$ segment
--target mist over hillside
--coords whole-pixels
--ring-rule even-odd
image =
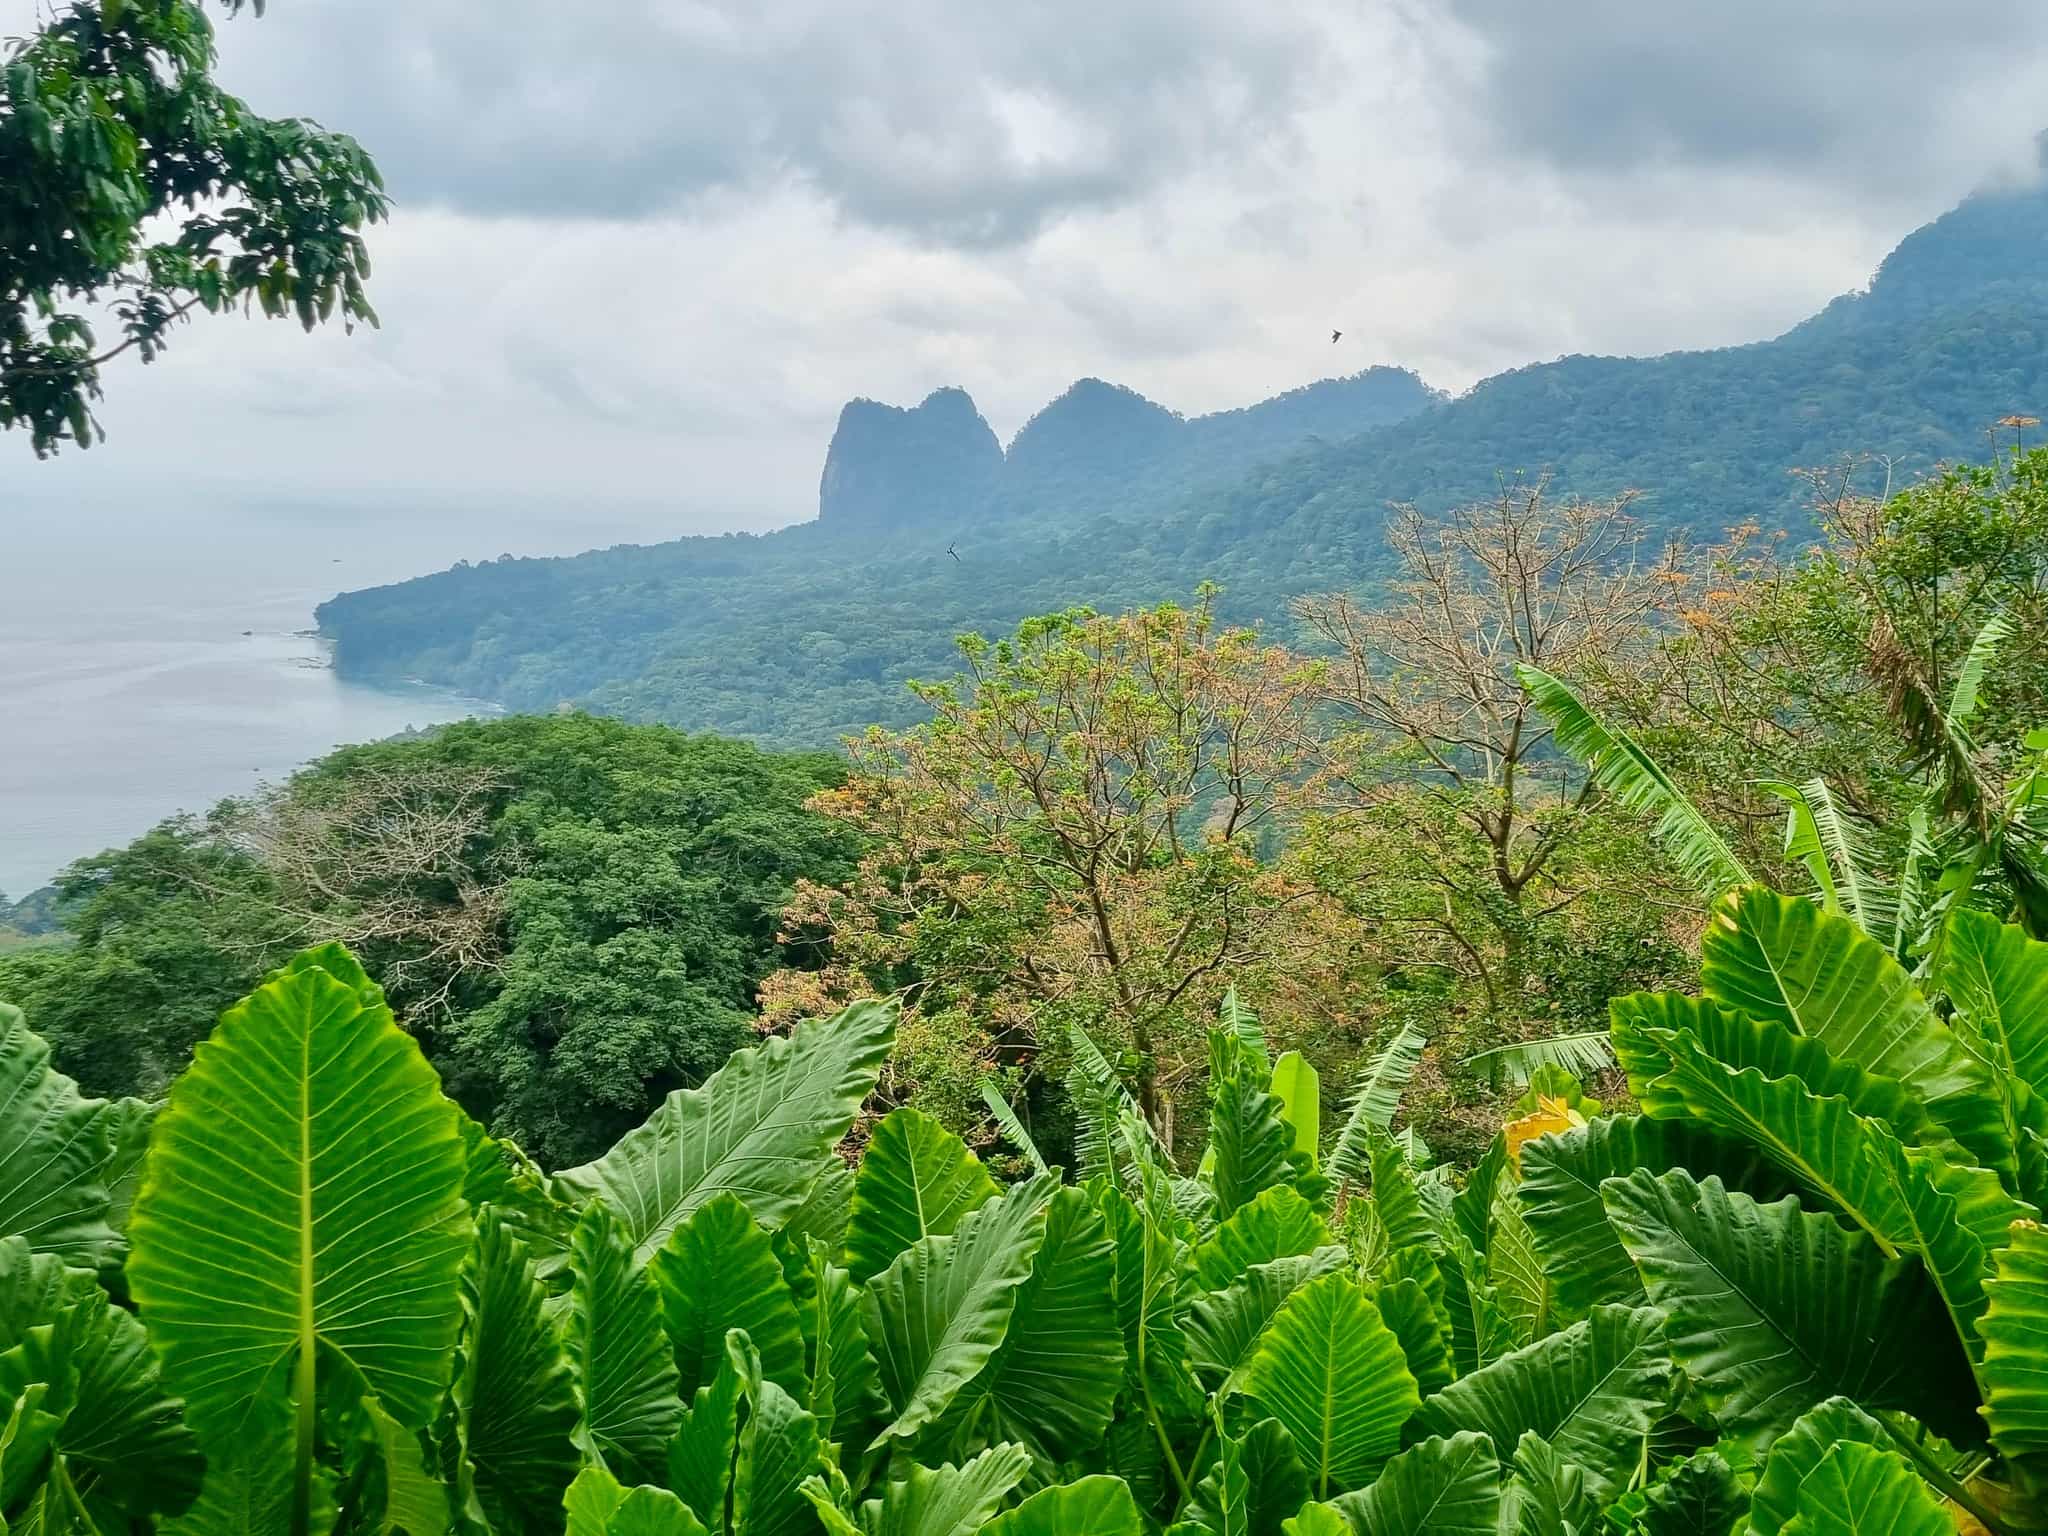
[[[916,713],[904,680],[949,672],[956,633],[1002,630],[1029,614],[1081,602],[1104,608],[1182,596],[1203,580],[1223,584],[1228,615],[1282,625],[1291,596],[1367,585],[1382,565],[1385,510],[1402,501],[1435,508],[1488,495],[1504,477],[1546,475],[1559,495],[1641,491],[1639,513],[1652,530],[1712,536],[1741,521],[1801,531],[1806,489],[1793,470],[1882,455],[1902,475],[1982,450],[1990,423],[2048,401],[2048,196],[2032,189],[1979,194],[1900,242],[1868,285],[1770,341],[1652,358],[1568,357],[1499,374],[1452,400],[1392,366],[1317,383],[1235,411],[1188,418],[1115,384],[1084,378],[1034,416],[1004,448],[961,388],[940,389],[911,410],[860,400],[846,406],[825,457],[817,519],[767,535],[730,535],[592,552],[572,559],[492,561],[334,598],[318,614],[346,676],[426,680],[522,709],[584,708],[783,743],[811,743]]]

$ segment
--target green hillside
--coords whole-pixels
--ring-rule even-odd
[[[1230,617],[1279,620],[1291,595],[1369,583],[1382,558],[1381,528],[1389,502],[1439,506],[1486,495],[1502,475],[1549,473],[1558,490],[1592,495],[1639,488],[1643,516],[1657,528],[1712,534],[1746,519],[1797,530],[1806,516],[1796,469],[1881,454],[1906,475],[1982,449],[1991,422],[2048,405],[2048,197],[2029,192],[1978,196],[1902,242],[1863,294],[1846,296],[1781,337],[1752,345],[1644,359],[1573,357],[1508,372],[1446,401],[1394,369],[1311,387],[1243,411],[1187,420],[1116,387],[1085,380],[1037,416],[999,458],[992,435],[960,391],[943,391],[914,412],[855,402],[829,452],[819,519],[765,536],[733,535],[595,552],[570,559],[492,561],[334,599],[318,612],[344,674],[363,679],[421,678],[527,710],[563,703],[776,742],[807,743],[913,712],[903,680],[950,671],[952,636],[1072,604],[1131,605],[1184,594],[1204,579],[1224,585]]]

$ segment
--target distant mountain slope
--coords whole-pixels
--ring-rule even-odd
[[[1789,472],[1863,453],[1890,455],[1903,472],[1984,450],[1986,426],[2007,413],[2048,414],[2048,198],[2033,192],[1977,197],[1902,242],[1870,285],[1771,342],[1646,359],[1575,357],[1500,374],[1453,401],[1432,400],[1414,378],[1388,369],[1308,388],[1239,412],[1185,420],[1123,389],[1085,380],[1031,421],[1001,458],[966,396],[947,390],[912,412],[850,406],[830,455],[819,521],[769,535],[695,539],[556,560],[487,563],[334,599],[319,611],[342,670],[360,678],[420,677],[531,710],[571,700],[596,709],[784,742],[808,742],[914,713],[902,680],[951,670],[951,636],[1075,602],[1107,607],[1182,595],[1204,578],[1223,582],[1234,615],[1279,620],[1292,594],[1368,583],[1384,558],[1381,530],[1390,501],[1443,505],[1488,494],[1502,474],[1549,472],[1559,490],[1596,495],[1635,486],[1654,525],[1714,533],[1743,519],[1796,528],[1803,520],[1802,488]]]

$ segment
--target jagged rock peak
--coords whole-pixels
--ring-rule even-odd
[[[819,521],[876,528],[942,522],[965,513],[978,503],[1004,462],[1000,443],[966,391],[955,386],[935,390],[915,408],[906,409],[863,398],[851,401],[843,408],[828,452],[820,485]]]

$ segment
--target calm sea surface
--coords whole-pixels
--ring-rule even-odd
[[[309,635],[314,605],[339,590],[384,582],[499,553],[545,554],[674,536],[651,512],[613,512],[594,518],[487,508],[433,512],[252,504],[141,512],[19,500],[19,477],[0,506],[0,890],[16,897],[46,882],[70,860],[126,841],[178,810],[205,811],[222,798],[277,778],[335,746],[488,711],[471,701],[429,689],[386,691],[342,683],[327,669],[323,646]]]

